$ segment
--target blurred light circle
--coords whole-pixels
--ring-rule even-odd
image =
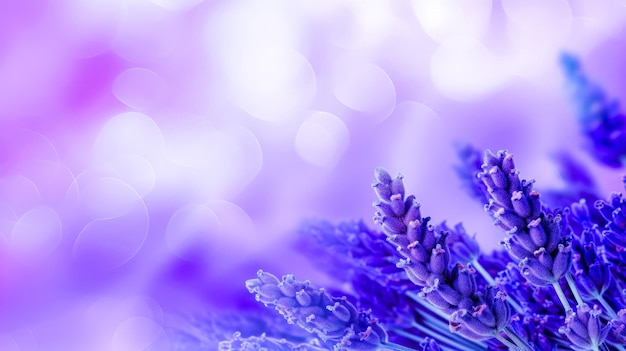
[[[114,331],[121,323],[129,318],[136,317],[144,317],[155,321],[159,323],[163,322],[163,314],[162,307],[152,298],[148,296],[139,295],[121,299],[110,297],[103,297],[94,302],[85,312],[85,322],[96,325],[100,324],[104,330],[108,326],[113,328],[110,332],[109,338],[113,336]]]
[[[156,107],[162,104],[167,96],[167,87],[163,78],[153,71],[145,68],[130,68],[118,75],[113,84],[112,91],[116,98],[128,106],[138,110],[143,110]]]
[[[163,138],[159,126],[147,115],[135,112],[126,112],[118,115],[108,120],[102,127],[96,139],[95,146],[96,155],[106,159],[116,159],[119,155],[130,154],[136,154],[152,161],[157,160],[162,156]]]
[[[223,153],[219,146],[219,133],[213,124],[206,119],[199,116],[192,117],[172,119],[163,123],[162,127],[165,143],[164,154],[167,159],[181,166],[196,169],[212,168],[218,163],[216,159]]]
[[[262,167],[263,159],[261,147],[255,135],[247,129],[237,126],[217,129],[204,118],[193,118],[179,119],[174,123],[167,124],[163,126],[165,141],[165,157],[174,163],[183,167],[178,173],[164,176],[160,175],[161,179],[165,178],[174,185],[185,183],[189,186],[194,187],[196,193],[212,197],[219,197],[230,196],[242,190],[258,173]]]
[[[150,0],[156,5],[166,9],[175,11],[186,10],[190,9],[202,3],[205,0]]]
[[[341,65],[337,68],[333,79],[334,83],[332,88],[335,96],[342,104],[354,110],[372,115],[374,120],[380,121],[387,117],[394,107],[396,102],[396,97],[395,88],[390,78],[383,69],[373,64],[353,64],[349,65]]]
[[[142,202],[141,197],[131,186],[119,179],[111,177],[103,177],[88,173],[82,173],[76,178],[80,210],[85,212],[95,219],[113,218],[121,216],[129,212],[136,207],[138,203]]]
[[[121,351],[138,351],[147,350],[160,337],[165,336],[163,328],[151,319],[143,317],[134,317],[126,320],[119,325],[112,338],[111,345],[112,350]]]
[[[241,108],[251,115],[262,120],[276,122],[290,118],[293,114],[307,107],[315,96],[316,92],[316,84],[315,73],[312,67],[305,57],[295,50],[270,47],[266,47],[236,58],[229,58],[234,61],[228,64],[226,75],[231,88],[231,93]]]
[[[0,335],[0,350],[5,351],[20,351],[20,349],[15,339],[10,336],[11,335]]]
[[[210,252],[216,241],[216,237],[221,235],[222,230],[220,221],[215,213],[207,206],[200,204],[188,204],[179,209],[173,214],[168,223],[165,232],[167,245],[171,252],[182,259],[192,260],[203,255],[202,253]]]
[[[147,237],[149,226],[149,214],[142,200],[129,212],[120,217],[94,220],[88,223],[79,233],[74,243],[73,252],[73,258],[78,265],[100,269],[111,269],[119,267],[133,258],[143,246]]]
[[[62,227],[61,220],[55,210],[46,206],[40,206],[32,209],[22,215],[17,221],[14,226],[9,240],[12,248],[16,254],[21,254],[26,255],[30,258],[39,258],[48,256],[55,250],[61,241],[62,233]]]
[[[32,181],[37,187],[45,203],[58,203],[65,195],[68,189],[75,181],[75,177],[69,168],[59,162],[44,160],[29,159],[16,165],[16,169],[23,175]]]
[[[472,101],[483,97],[493,92],[505,82],[507,77],[501,67],[501,63],[477,40],[467,37],[457,37],[446,41],[439,46],[432,56],[430,69],[433,82],[438,91],[450,99],[464,101]]]
[[[341,119],[331,113],[319,111],[314,111],[309,116],[301,125],[297,133],[295,141],[295,147],[299,156],[306,161],[314,165],[322,167],[333,167],[339,160],[348,146],[349,142],[349,132],[346,126]]]
[[[237,252],[241,254],[251,253],[262,248],[265,241],[263,237],[258,235],[256,227],[253,221],[246,211],[239,206],[232,202],[224,200],[211,201],[206,204],[217,217],[221,225],[221,235],[216,239],[220,243],[220,247],[224,248],[225,252]],[[235,261],[238,258],[228,258]]]
[[[425,33],[434,40],[438,42],[442,42],[457,36],[467,36],[476,39],[480,39],[487,30],[491,19],[492,0],[440,0],[436,1],[424,0],[412,0],[414,12]]]
[[[28,178],[21,175],[12,175],[0,179],[0,204],[3,204],[13,209],[16,214],[20,215],[32,208],[42,204],[42,197],[37,185]]]
[[[108,163],[111,167],[117,171],[119,179],[131,187],[142,197],[143,197],[153,190],[156,182],[155,170],[150,162],[141,156],[128,154],[120,156]]]

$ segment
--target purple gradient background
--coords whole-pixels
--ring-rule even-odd
[[[164,329],[170,316],[241,309],[253,303],[242,282],[262,267],[279,275],[289,272],[324,283],[326,278],[291,246],[300,220],[312,217],[334,220],[371,218],[373,168],[381,166],[404,174],[408,189],[419,197],[425,212],[436,220],[463,221],[487,250],[496,248],[499,236],[480,207],[465,195],[453,170],[455,141],[468,141],[480,148],[512,150],[525,177],[538,179],[539,188],[564,186],[549,156],[560,149],[574,153],[599,178],[604,192],[620,190],[619,172],[598,167],[580,148],[582,142],[566,98],[557,54],[565,49],[581,56],[588,73],[617,98],[625,97],[626,1],[501,0],[443,1],[345,1],[75,0],[71,1],[3,0],[0,9],[0,350],[169,350],[173,344]]]

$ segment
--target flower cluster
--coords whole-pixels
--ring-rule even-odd
[[[502,250],[486,254],[462,224],[451,226],[422,215],[422,206],[414,195],[407,195],[402,175],[393,176],[383,169],[375,169],[372,187],[376,196],[374,222],[379,229],[373,229],[363,221],[348,221],[335,225],[327,221],[309,220],[303,225],[298,246],[337,282],[326,290],[288,274],[280,278],[260,270],[255,278],[246,281],[246,287],[261,303],[276,310],[288,323],[308,332],[303,335],[285,328],[279,333],[267,322],[259,334],[258,328],[234,330],[219,344],[219,351],[355,350],[440,351],[464,350],[575,351],[626,351],[626,198],[618,192],[603,200],[593,179],[570,154],[560,153],[556,159],[568,188],[535,190],[535,181],[522,178],[511,153],[505,150],[494,153],[465,145],[457,149],[461,161],[456,170],[468,193],[484,207],[502,233]],[[607,103],[601,90],[587,81],[575,59],[566,55],[563,61],[578,102],[579,119],[593,151],[602,162],[618,168],[626,151],[626,118],[617,111],[615,104]]]

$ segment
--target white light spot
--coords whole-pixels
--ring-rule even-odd
[[[74,242],[73,255],[77,264],[98,269],[111,269],[123,265],[134,257],[142,247],[147,237],[149,226],[149,214],[142,200],[128,213],[120,217],[105,219],[98,219],[90,222],[83,228]]]
[[[419,22],[427,35],[436,41],[441,42],[457,36],[467,36],[476,39],[480,39],[487,29],[489,24],[492,6],[492,0],[439,0],[435,1],[425,0],[412,0],[414,12]]]
[[[333,92],[336,98],[343,104],[351,109],[371,115],[374,120],[378,122],[386,118],[393,109],[396,102],[395,88],[390,78],[383,69],[373,64],[345,64],[337,67],[334,77]]]
[[[76,183],[78,188],[79,206],[80,210],[88,214],[95,219],[113,218],[121,216],[129,212],[136,207],[138,203],[142,202],[141,197],[135,190],[126,183],[119,179],[111,177],[102,177],[89,173],[83,173],[76,178]]]
[[[140,351],[145,350],[153,344],[160,337],[164,336],[164,331],[162,327],[151,319],[143,317],[133,317],[120,324],[113,337],[111,343],[112,350],[121,351]]]
[[[451,99],[463,101],[469,101],[481,98],[493,92],[505,82],[507,77],[501,67],[500,63],[480,42],[468,37],[458,37],[449,40],[440,45],[431,58],[431,74],[434,85],[442,94]]]
[[[95,144],[95,150],[97,155],[107,160],[116,158],[120,155],[129,154],[137,154],[151,161],[157,160],[162,156],[163,138],[159,126],[149,117],[143,114],[135,112],[128,112],[116,116],[108,120],[101,129],[97,137]]]
[[[9,241],[12,248],[16,254],[28,256],[30,258],[39,258],[48,256],[55,250],[61,241],[62,231],[61,221],[57,213],[51,208],[43,206],[32,209],[25,213],[18,219],[13,228]]]
[[[155,4],[166,9],[176,11],[182,11],[190,9],[202,3],[205,0],[150,0]]]
[[[241,254],[250,253],[255,251],[262,250],[263,245],[266,241],[263,237],[258,235],[256,227],[254,223],[246,211],[237,205],[231,202],[222,200],[207,202],[207,206],[215,213],[221,224],[221,235],[216,238],[220,246],[224,248],[225,252],[238,252]]]
[[[349,144],[349,133],[348,129],[341,119],[331,113],[319,111],[315,111],[303,122],[298,131],[296,136],[295,143],[296,151],[301,158],[310,163],[322,167],[333,167],[340,159]]]
[[[163,126],[166,143],[165,157],[174,163],[183,167],[177,174],[159,175],[160,179],[165,179],[171,185],[180,187],[181,183],[194,188],[194,192],[212,197],[230,196],[242,190],[258,173],[262,166],[263,160],[261,147],[255,135],[245,128],[233,127],[218,130],[210,123],[201,117],[195,118],[176,119],[175,123]],[[174,171],[174,167],[170,167],[165,171]]]
[[[30,159],[16,166],[18,172],[34,182],[36,185],[42,197],[44,203],[49,203],[54,204],[58,203],[62,200],[71,184],[73,184],[76,179],[69,168],[59,162],[44,160]]]
[[[168,94],[166,84],[162,77],[153,71],[143,68],[130,68],[119,75],[113,84],[113,94],[122,102],[130,107],[138,110],[142,110],[157,107],[163,103]]]
[[[119,179],[133,188],[139,195],[143,197],[152,191],[156,182],[155,170],[150,162],[144,158],[137,155],[123,155],[108,163],[111,167],[117,171]]]
[[[227,78],[231,88],[231,93],[241,108],[256,118],[267,121],[278,122],[289,118],[295,113],[308,107],[316,93],[316,85],[315,74],[312,67],[305,57],[295,50],[283,49],[274,49],[270,47],[261,49],[233,60],[228,66]]]
[[[188,204],[175,212],[167,225],[165,233],[168,247],[175,255],[181,258],[191,260],[198,257],[201,257],[203,252],[209,252],[211,247],[215,244],[216,236],[221,235],[221,225],[217,216],[209,207],[199,204]]]

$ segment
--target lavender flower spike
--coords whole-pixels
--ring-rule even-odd
[[[242,338],[240,333],[236,332],[230,340],[220,342],[218,346],[218,351],[321,351],[326,350],[311,343],[303,344],[294,344],[289,342],[284,339],[277,339],[268,337],[264,334],[259,337],[254,337]]]
[[[572,55],[564,54],[561,60],[570,88],[572,99],[575,105],[580,126],[587,139],[587,149],[597,160],[611,167],[621,167],[626,153],[626,115],[620,111],[618,101],[607,98],[605,92],[587,78],[581,68],[579,61]]]
[[[566,325],[560,328],[559,332],[566,335],[572,344],[571,347],[576,350],[583,351],[593,350],[597,351],[604,342],[610,330],[611,325],[603,325],[600,317],[601,311],[596,305],[592,310],[587,304],[577,306],[577,312],[569,311],[565,320]]]
[[[257,274],[257,278],[246,281],[246,286],[250,292],[255,294],[257,300],[263,303],[268,307],[273,307],[286,318],[289,323],[295,324],[316,335],[324,341],[331,341],[336,343],[335,350],[378,350],[387,340],[387,335],[384,329],[378,324],[376,319],[371,317],[368,311],[359,311],[349,302],[344,298],[337,298],[328,294],[323,288],[319,289],[312,287],[309,281],[297,281],[293,275],[284,275],[281,281],[273,275],[260,270]]]
[[[572,260],[572,251],[569,238],[564,235],[565,230],[560,213],[548,214],[543,209],[539,194],[532,189],[533,181],[520,180],[518,172],[515,167],[512,154],[505,151],[499,151],[496,155],[487,150],[484,157],[483,172],[478,175],[485,184],[491,197],[489,204],[484,208],[495,217],[495,224],[505,230],[507,235],[503,242],[505,247],[513,257],[519,260],[519,265],[528,281],[536,285],[543,285],[554,284],[569,271]]]

